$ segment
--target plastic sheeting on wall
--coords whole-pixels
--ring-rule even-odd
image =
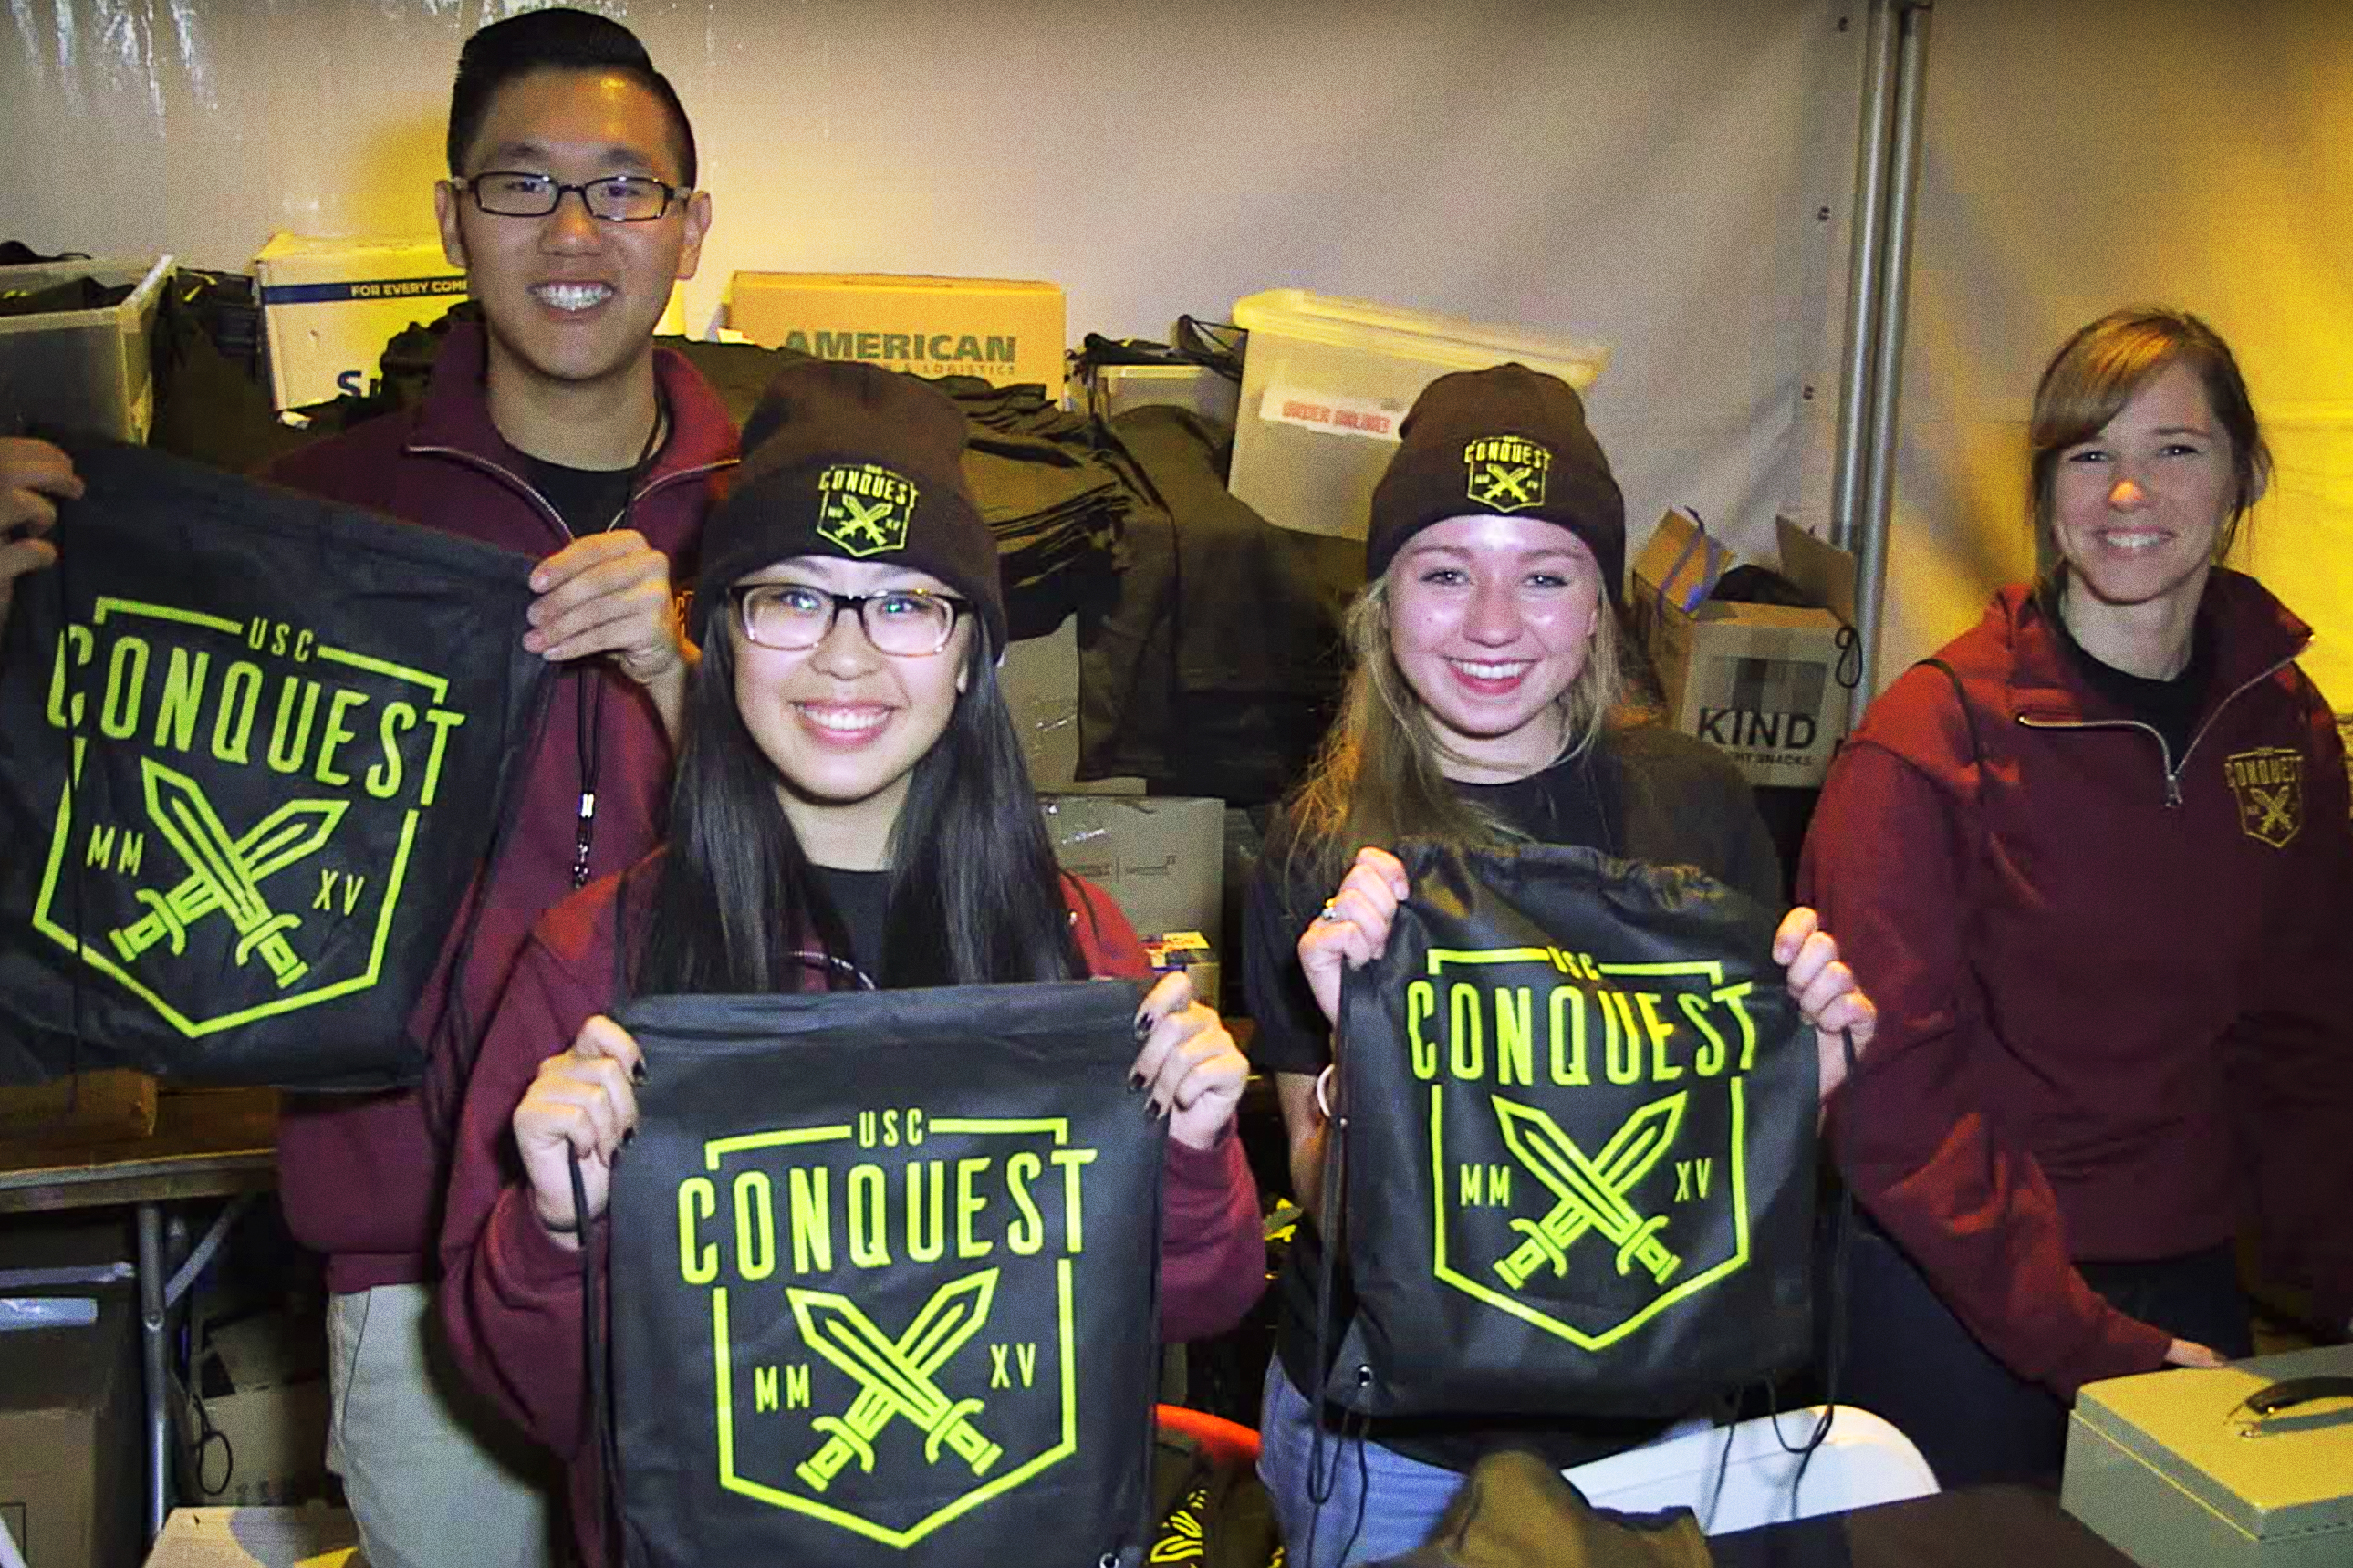
[[[1670,503],[1696,508],[1735,540],[1769,552],[1773,513],[1796,504],[1804,419],[1834,404],[1834,267],[1843,265],[1862,5],[1822,1],[1467,0],[1450,5],[1377,0],[1344,7],[1253,0],[1058,5],[1039,0],[642,0],[603,6],[636,28],[693,112],[717,220],[686,305],[697,330],[712,321],[736,268],[1047,277],[1068,289],[1071,331],[1163,336],[1179,311],[1215,317],[1254,290],[1290,284],[1610,342],[1616,356],[1592,403],[1640,532]],[[452,67],[467,33],[517,6],[478,0],[8,0],[0,14],[0,100],[8,103],[13,155],[0,171],[1,226],[44,249],[177,253],[200,266],[245,267],[269,232],[428,234]]]
[[[1888,604],[1879,668],[1887,679],[1973,622],[1992,585],[2031,570],[2024,506],[2024,424],[2040,369],[2070,331],[2112,308],[2153,300],[2198,311],[2232,343],[2268,427],[2277,468],[2241,561],[2316,628],[2306,666],[2340,711],[2353,711],[2353,167],[2346,161],[2342,129],[2353,117],[2353,8],[2272,0],[2220,7],[2192,0],[1947,0],[1935,10]]]

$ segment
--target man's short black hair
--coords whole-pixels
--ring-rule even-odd
[[[499,89],[533,72],[550,69],[619,73],[641,83],[662,103],[675,127],[682,163],[681,183],[691,188],[698,174],[693,130],[676,90],[654,67],[643,45],[628,28],[605,16],[573,8],[553,7],[521,14],[477,30],[463,47],[452,90],[446,152],[452,178],[464,176],[463,158],[478,134]]]

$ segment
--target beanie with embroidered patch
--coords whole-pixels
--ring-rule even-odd
[[[1460,516],[1504,515],[1538,519],[1566,528],[1591,551],[1609,603],[1621,603],[1626,535],[1622,495],[1588,426],[1580,397],[1567,383],[1515,363],[1441,376],[1425,388],[1400,426],[1400,444],[1373,496],[1366,543],[1366,579],[1378,579],[1412,536],[1432,524]]]
[[[1001,655],[1008,636],[995,542],[963,475],[965,417],[948,396],[913,378],[860,363],[797,358],[779,370],[744,424],[740,461],[726,495],[704,522],[697,584],[697,617],[704,626],[736,580],[778,561],[806,554],[878,563],[929,574],[970,601],[988,631],[991,648]]]

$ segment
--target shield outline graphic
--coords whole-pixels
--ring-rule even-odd
[[[1544,504],[1547,474],[1553,455],[1549,448],[1523,436],[1494,435],[1477,437],[1465,444],[1466,493],[1472,502],[1499,513],[1510,513]],[[1482,447],[1504,441],[1514,442],[1536,454],[1535,460],[1522,466],[1478,455]],[[1518,498],[1508,501],[1499,499],[1499,493],[1507,489]],[[1482,476],[1493,481],[1482,495],[1481,482]],[[1506,470],[1514,468],[1525,468],[1524,474],[1513,477]]]
[[[61,785],[50,844],[32,915],[34,929],[140,998],[182,1036],[191,1039],[315,1005],[374,987],[380,978],[393,921],[424,808],[412,805],[405,810],[397,847],[380,889],[365,965],[358,973],[323,979],[314,986],[274,992],[264,1001],[210,1016],[198,1016],[132,973],[104,950],[102,931],[79,938],[55,919],[51,912],[74,832],[73,802],[86,765],[90,742],[85,735],[73,737],[68,777]],[[243,641],[245,624],[226,617],[164,605],[101,596],[95,604],[90,625],[101,626],[111,616],[160,621],[176,626],[195,626]],[[421,687],[431,693],[436,707],[447,702],[448,684],[442,678],[323,643],[315,646],[311,658]]]
[[[2239,810],[2240,825],[2244,835],[2276,849],[2284,848],[2299,835],[2303,818],[2301,779],[2304,753],[2298,747],[2264,747],[2229,755],[2224,760],[2225,777],[2231,784]],[[2272,791],[2242,780],[2234,764],[2257,763],[2279,757],[2295,759],[2295,773]],[[2274,822],[2284,825],[2278,831],[2274,828]]]
[[[1075,1355],[1075,1300],[1073,1259],[1066,1256],[1056,1260],[1060,1436],[1053,1445],[1017,1465],[1004,1468],[914,1522],[895,1530],[838,1506],[742,1474],[737,1468],[734,1431],[734,1373],[726,1286],[712,1285],[712,1362],[719,1480],[723,1489],[828,1523],[890,1547],[904,1550],[997,1496],[1019,1487],[1078,1451],[1076,1393],[1072,1376]],[[1007,1135],[1045,1139],[1060,1147],[1070,1143],[1067,1118],[1003,1119],[928,1118],[926,1141],[935,1137]],[[716,1173],[726,1155],[765,1148],[818,1145],[850,1141],[855,1134],[846,1124],[753,1134],[710,1141],[704,1145],[706,1172]]]
[[[899,472],[873,463],[832,464],[820,472],[817,482],[821,500],[819,522],[816,531],[822,538],[859,559],[904,548],[912,517],[920,496],[919,487]],[[879,502],[877,510],[868,514],[846,482],[850,477],[869,473],[885,476],[909,492],[903,502],[894,500]],[[848,520],[837,514],[837,508],[847,505],[861,514]]]
[[[1492,1286],[1477,1276],[1491,1259],[1466,1259],[1460,1268],[1450,1259],[1445,1145],[1445,1085],[1430,1086],[1429,1117],[1434,1228],[1432,1268],[1434,1278],[1466,1295],[1587,1351],[1599,1351],[1619,1342],[1671,1305],[1695,1294],[1746,1267],[1750,1254],[1750,1223],[1746,1187],[1746,1099],[1740,1077],[1726,1077],[1731,1115],[1727,1193],[1736,1240],[1730,1253],[1664,1287],[1646,1303],[1606,1329],[1587,1331]],[[1430,950],[1427,971],[1432,978],[1442,976],[1447,963],[1482,967],[1522,963],[1537,963],[1558,973],[1657,977],[1704,976],[1713,988],[1723,985],[1722,964],[1715,962],[1622,964],[1599,963],[1556,948],[1524,947],[1489,950]]]

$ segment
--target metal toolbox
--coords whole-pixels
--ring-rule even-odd
[[[2337,1346],[2258,1358],[2218,1369],[2166,1371],[2088,1384],[2080,1394],[2069,1424],[2062,1506],[2147,1568],[2339,1568],[2353,1563],[2353,1346]]]

